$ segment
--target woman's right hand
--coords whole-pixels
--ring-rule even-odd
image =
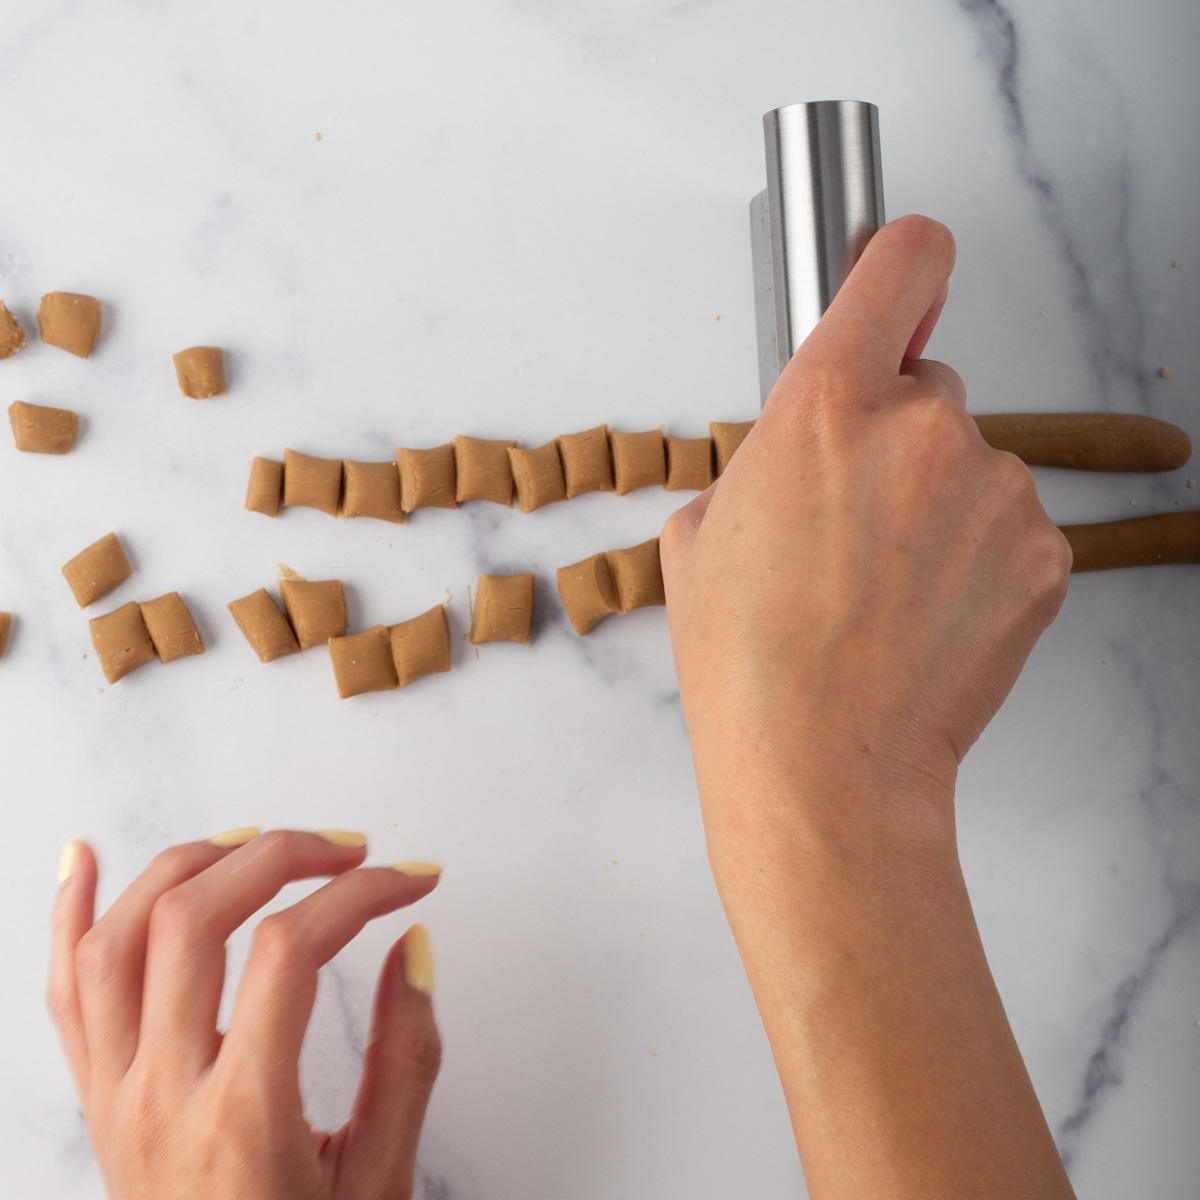
[[[432,958],[424,929],[416,925],[390,949],[380,974],[363,1074],[349,1122],[333,1135],[314,1132],[305,1120],[299,1088],[299,1054],[317,990],[317,972],[371,920],[413,903],[435,888],[439,869],[423,863],[364,869],[365,840],[356,835],[247,830],[171,848],[158,855],[97,922],[93,919],[98,870],[95,855],[84,843],[69,843],[63,859],[67,874],[56,895],[48,1000],[80,1097],[92,1144],[112,1200],[409,1200],[422,1120],[440,1061],[440,1044],[431,1006]],[[291,881],[321,876],[335,877],[313,894],[259,921],[227,1031],[217,1030],[228,937]]]

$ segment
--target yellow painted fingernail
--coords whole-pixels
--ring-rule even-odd
[[[416,924],[407,931],[404,937],[404,970],[406,982],[409,987],[427,996],[431,996],[434,985],[434,962],[431,944],[428,933],[421,924]]]
[[[409,876],[439,876],[443,869],[441,865],[429,862],[410,861],[408,862],[400,862],[392,864],[392,869]]]
[[[208,838],[208,842],[219,847],[234,847],[244,845],[260,835],[260,828],[251,826],[234,829],[219,833]]]
[[[363,833],[338,830],[317,830],[316,833],[327,841],[337,846],[358,848],[367,845],[367,838]]]
[[[63,846],[59,862],[57,879],[60,885],[76,870],[82,849],[83,843],[77,840],[69,840]]]

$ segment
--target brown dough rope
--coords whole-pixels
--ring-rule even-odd
[[[710,423],[708,438],[678,438],[663,434],[662,428],[636,433],[610,431],[606,425],[559,437],[539,447],[523,449],[515,442],[457,436],[452,443],[424,450],[399,447],[394,463],[359,463],[313,457],[286,449],[283,463],[260,458],[253,459],[245,508],[275,517],[281,506],[311,506],[332,515],[373,517],[400,523],[406,514],[425,507],[455,508],[467,500],[486,500],[512,507],[514,492],[520,511],[528,513],[554,502],[601,490],[623,495],[646,486],[702,491],[722,474],[755,421]],[[1190,438],[1181,428],[1153,418],[1128,414],[989,414],[973,418],[987,444],[1014,453],[1028,464],[1098,471],[1151,472],[1172,470],[1185,465],[1191,454]]]

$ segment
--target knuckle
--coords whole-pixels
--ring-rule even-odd
[[[191,942],[203,937],[207,926],[206,909],[193,889],[183,885],[166,892],[155,901],[150,912],[149,934],[152,939],[179,942]]]
[[[66,988],[59,983],[55,982],[49,985],[45,994],[45,1006],[56,1026],[62,1027],[72,1014],[72,999]]]
[[[304,968],[308,959],[307,945],[298,922],[286,913],[277,913],[265,917],[259,924],[255,932],[253,942],[253,952],[270,970],[280,973],[288,973]]]
[[[431,1080],[438,1074],[442,1059],[442,1043],[438,1031],[432,1023],[407,1027],[396,1037],[392,1048],[394,1054],[404,1068]]]
[[[76,947],[75,956],[76,975],[83,983],[91,983],[104,978],[117,968],[125,956],[125,949],[121,941],[104,928],[97,926],[87,932]]]

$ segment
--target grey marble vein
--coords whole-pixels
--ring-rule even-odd
[[[982,57],[990,68],[1000,103],[1003,126],[1010,140],[1017,173],[1028,190],[1064,271],[1091,374],[1096,408],[1150,410],[1151,371],[1145,366],[1146,316],[1139,296],[1130,237],[1134,205],[1134,178],[1129,152],[1130,127],[1121,94],[1088,50],[1083,29],[1077,25],[1070,34],[1072,55],[1055,57],[1056,69],[1071,76],[1031,82],[1026,52],[1032,18],[1019,22],[1013,7],[998,0],[954,0],[976,28]],[[1075,115],[1064,123],[1062,112],[1041,102],[1051,87],[1071,92]],[[1050,124],[1068,128],[1051,153],[1042,148]],[[1095,128],[1100,127],[1111,140],[1106,146]]]

